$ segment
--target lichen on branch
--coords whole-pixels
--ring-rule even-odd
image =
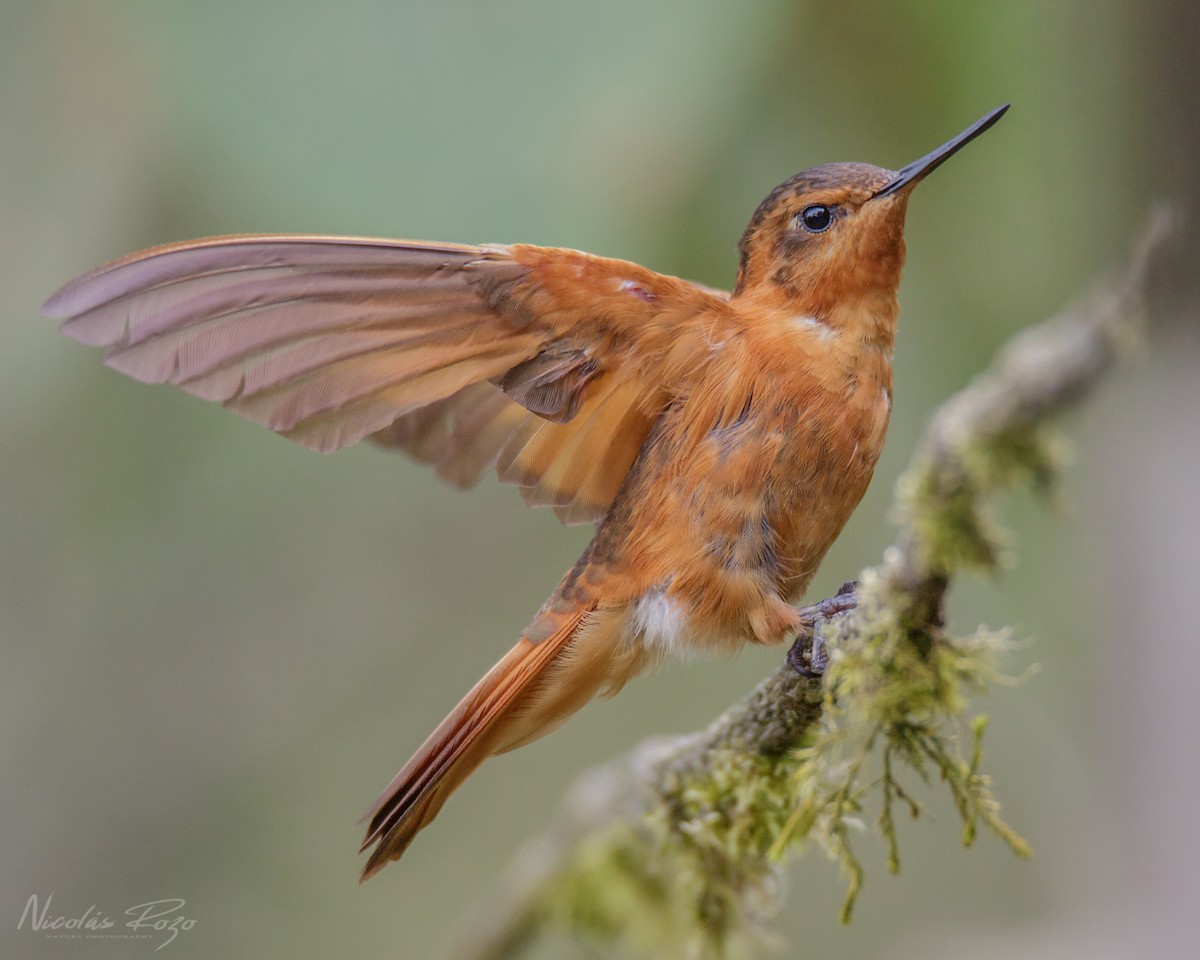
[[[823,677],[805,678],[786,662],[700,733],[645,743],[624,758],[581,777],[549,832],[531,842],[514,863],[494,909],[459,956],[488,960],[517,957],[543,928],[651,957],[722,958],[746,953],[778,907],[778,865],[787,856],[815,844],[840,863],[849,881],[842,919],[847,919],[864,875],[850,840],[866,810],[875,807],[874,828],[887,843],[889,868],[899,869],[896,810],[917,814],[921,807],[901,781],[901,769],[945,785],[961,818],[964,843],[972,842],[981,824],[1022,855],[1029,850],[1002,818],[988,779],[979,769],[985,718],[970,715],[970,702],[996,680],[1009,641],[1007,632],[979,629],[958,637],[944,629],[943,601],[954,576],[993,569],[1006,541],[993,515],[996,494],[1023,483],[1045,486],[1063,464],[1062,445],[1049,428],[1052,417],[1085,396],[1137,336],[1148,273],[1170,230],[1169,213],[1159,210],[1133,252],[1127,269],[1058,316],[1014,336],[989,369],[937,411],[898,486],[893,513],[899,535],[880,563],[862,572],[854,608],[830,614],[818,605],[808,611],[828,655]]]
[[[878,795],[877,829],[887,844],[889,869],[899,871],[900,857],[894,812],[898,803],[916,817],[922,808],[900,781],[898,769],[909,768],[928,784],[935,774],[948,788],[963,823],[963,842],[971,843],[980,821],[1022,855],[1029,854],[1025,842],[1001,820],[988,778],[979,772],[983,719],[966,719],[971,697],[986,690],[995,678],[1008,644],[1007,632],[982,629],[965,638],[946,636],[937,623],[916,624],[904,614],[909,601],[886,576],[886,565],[863,572],[857,609],[829,625],[826,640],[831,655],[824,675],[822,711],[795,755],[799,761],[790,784],[795,809],[769,851],[777,859],[800,841],[814,841],[840,865],[849,882],[840,917],[847,923],[864,874],[850,841],[873,793]],[[971,731],[971,746],[965,757],[958,741],[963,726]]]

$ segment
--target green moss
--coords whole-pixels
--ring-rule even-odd
[[[926,652],[911,639],[902,621],[903,600],[886,581],[871,573],[861,586],[859,610],[833,625],[822,716],[810,744],[801,751],[794,779],[796,807],[773,849],[778,856],[801,841],[815,841],[846,873],[849,882],[841,919],[848,920],[864,874],[849,837],[874,794],[880,807],[875,826],[887,845],[889,869],[899,870],[900,857],[894,810],[899,803],[915,818],[921,809],[896,776],[898,766],[912,769],[929,784],[935,773],[950,792],[963,823],[965,842],[970,843],[980,822],[1004,840],[1020,855],[1028,855],[1026,843],[1002,821],[989,779],[978,770],[984,721],[966,717],[971,696],[984,690],[995,679],[1000,658],[1009,645],[1007,633],[981,630],[968,637],[931,636]],[[965,758],[959,730],[972,731]]]
[[[920,565],[943,576],[955,572],[986,572],[993,569],[1008,547],[1008,534],[994,517],[990,496],[1028,482],[1035,490],[1048,491],[1054,477],[1068,458],[1067,444],[1058,436],[1040,424],[1026,423],[973,434],[956,446],[951,457],[943,450],[924,450],[898,481],[893,519],[909,531],[920,550]]]
[[[574,850],[566,869],[543,892],[541,910],[547,919],[579,936],[599,943],[618,944],[650,957],[721,958],[743,956],[760,936],[759,923],[774,915],[778,905],[776,867],[767,854],[794,809],[792,783],[797,761],[789,755],[772,761],[731,748],[710,753],[704,771],[684,770],[668,777],[647,816],[635,824],[623,822],[592,836]]]

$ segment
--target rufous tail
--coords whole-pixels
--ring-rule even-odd
[[[450,794],[490,755],[507,750],[540,736],[592,697],[603,683],[603,677],[571,676],[568,682],[569,691],[562,688],[563,673],[579,674],[575,664],[563,657],[589,610],[581,609],[564,613],[551,634],[535,641],[524,636],[473,688],[398,773],[363,819],[371,819],[360,853],[375,844],[359,880],[365,880],[402,855],[416,834],[433,820]],[[559,668],[549,669],[557,660]]]

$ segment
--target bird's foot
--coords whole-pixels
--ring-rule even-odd
[[[787,662],[801,675],[810,679],[822,676],[828,663],[828,657],[822,628],[826,622],[856,606],[858,601],[856,592],[857,582],[850,581],[843,584],[836,594],[815,604],[800,609],[803,627],[787,655]]]

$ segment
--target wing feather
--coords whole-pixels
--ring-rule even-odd
[[[106,348],[105,363],[143,382],[167,382],[225,406],[304,445],[326,452],[367,437],[433,464],[440,476],[459,486],[471,486],[492,465],[532,503],[552,506],[567,523],[596,519],[607,509],[655,418],[671,397],[671,364],[678,366],[679,342],[702,314],[724,308],[724,295],[626,263],[571,251],[527,246],[485,247],[319,236],[216,237],[157,248],[117,260],[69,283],[46,303],[45,312],[64,319],[63,332],[85,343]]]
[[[219,237],[170,244],[135,253],[95,269],[65,285],[45,303],[44,311],[51,317],[75,317],[118,298],[177,282],[225,273],[234,274],[265,270],[294,271],[298,270],[351,271],[373,268],[383,270],[396,280],[429,276],[453,262],[464,262],[479,255],[480,248],[454,244],[432,244],[368,238],[291,235],[248,235]]]
[[[473,487],[488,469],[495,465],[497,455],[512,434],[529,415],[527,410],[513,401],[494,385],[485,382],[473,384],[450,396],[404,416],[370,438],[378,444],[402,450],[419,461],[433,465],[441,478],[460,488]]]

